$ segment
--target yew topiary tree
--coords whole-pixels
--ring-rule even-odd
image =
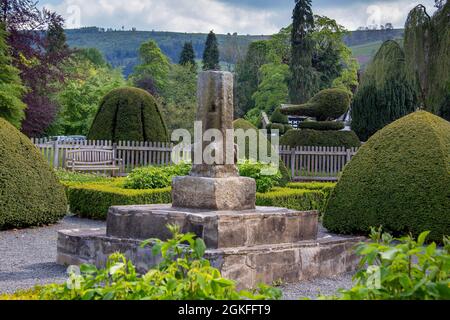
[[[390,40],[383,43],[383,44],[368,67],[362,79],[361,84],[354,98],[352,110],[352,128],[361,140],[365,141],[376,132],[392,122],[408,114],[417,110],[419,103],[414,84],[408,79],[404,52],[397,42]]]
[[[88,138],[92,140],[134,141],[164,142],[168,140],[168,135],[166,126],[156,100],[147,91],[137,88],[125,87],[113,90],[104,97],[100,104],[100,107],[91,127]]]
[[[67,209],[67,202],[64,187],[60,185],[55,175],[42,156],[30,140],[7,121],[1,118],[0,120],[0,230],[38,226],[54,223],[65,216]]]
[[[383,226],[385,230],[397,235],[406,235],[410,233],[416,236],[425,231],[431,231],[430,239],[434,241],[442,241],[442,236],[450,234],[450,123],[426,111],[418,111],[402,118],[389,125],[372,136],[367,143],[363,145],[356,155],[346,167],[338,183],[329,200],[324,216],[324,225],[329,231],[347,234],[368,234],[371,227]]]

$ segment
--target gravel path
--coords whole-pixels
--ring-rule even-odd
[[[65,229],[101,228],[105,226],[104,222],[90,220],[73,217],[67,217],[58,224],[46,227],[0,232],[0,293],[12,293],[20,289],[27,289],[39,284],[57,283],[66,281],[66,268],[55,263],[56,255],[57,231]],[[295,300],[304,297],[315,298],[318,294],[331,295],[335,293],[338,288],[351,288],[351,273],[333,278],[323,279],[281,286],[285,299]]]

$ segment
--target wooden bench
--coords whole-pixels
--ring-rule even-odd
[[[71,150],[66,152],[66,168],[73,171],[111,171],[113,176],[116,171],[120,171],[121,167],[122,160],[115,158],[115,152],[111,150],[97,149],[81,149]]]

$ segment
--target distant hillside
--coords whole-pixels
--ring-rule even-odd
[[[184,42],[188,41],[192,41],[197,58],[201,59],[207,34],[201,34],[149,31],[117,31],[109,30],[107,31],[94,27],[88,28],[66,30],[68,46],[82,48],[94,47],[102,51],[109,63],[115,67],[122,67],[125,75],[129,75],[138,61],[137,53],[141,43],[150,39],[155,40],[163,51],[173,62],[177,62]],[[362,64],[365,64],[373,55],[384,40],[392,39],[402,37],[403,30],[391,30],[383,31],[379,30],[375,31],[370,30],[368,31],[359,31],[351,32],[345,39],[346,44],[352,47],[354,54]],[[241,56],[249,45],[252,41],[268,39],[270,36],[238,35],[217,35],[220,47],[221,57],[224,63],[234,64],[236,59],[236,54],[230,54],[226,44],[234,42]]]

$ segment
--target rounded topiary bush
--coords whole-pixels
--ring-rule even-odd
[[[388,231],[397,235],[411,233],[416,236],[424,231],[432,231],[429,238],[436,241],[442,241],[442,236],[450,234],[450,123],[425,111],[418,111],[398,120],[378,132],[363,146],[345,169],[340,180],[331,196],[324,215],[324,224],[330,231],[348,234],[366,234],[371,227],[383,226]]]
[[[335,88],[331,89],[327,89],[323,90],[318,93],[306,103],[301,105],[294,105],[280,110],[287,115],[294,115],[314,117],[319,121],[324,121],[330,119],[334,119],[338,118],[347,112],[349,109],[351,101],[351,97],[350,93],[342,89]]]
[[[99,109],[91,127],[88,137],[91,140],[133,141],[143,141],[164,142],[168,140],[168,135],[166,126],[156,100],[147,92],[141,89],[129,87],[114,89],[106,95],[101,101]]]
[[[352,131],[323,131],[317,130],[303,129],[301,130],[289,130],[286,134],[282,136],[280,140],[280,144],[292,147],[309,146],[339,147],[344,147],[348,148],[359,147],[361,143],[357,135]]]
[[[42,225],[54,223],[66,215],[67,209],[67,202],[64,188],[58,181],[55,175],[41,155],[29,139],[4,119],[0,117],[0,230]]]

